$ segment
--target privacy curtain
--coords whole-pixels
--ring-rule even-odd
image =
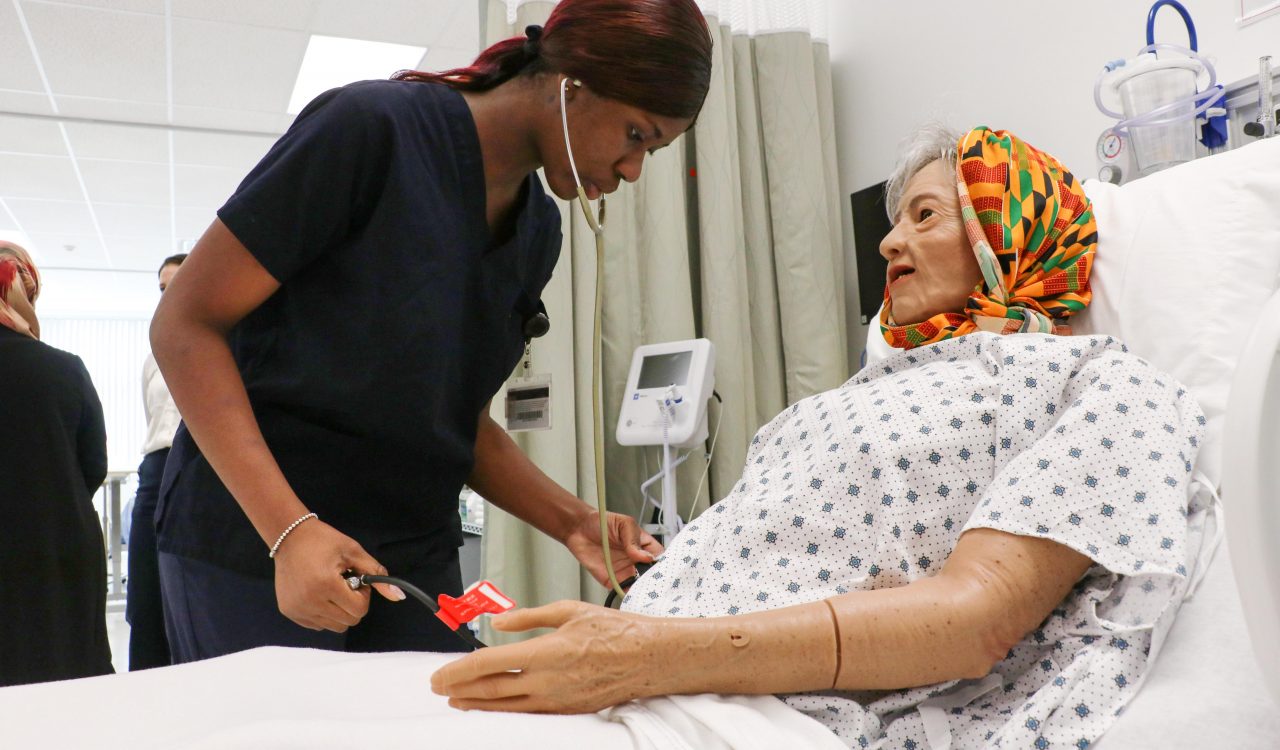
[[[604,283],[602,370],[607,499],[611,510],[636,515],[642,511],[640,484],[659,469],[661,448],[619,447],[613,435],[632,355],[638,345],[706,336],[715,346],[715,387],[724,405],[711,401],[709,424],[720,428],[707,480],[692,506],[705,463],[701,451],[677,470],[681,515],[696,514],[733,489],[755,430],[792,402],[840,384],[847,378],[842,246],[825,0],[701,0],[716,42],[712,87],[694,130],[648,159],[637,184],[625,184],[608,199]],[[551,333],[533,341],[531,371],[553,376],[552,430],[514,433],[516,441],[553,480],[591,504],[598,490],[592,447],[591,364],[596,268],[594,238],[576,205],[561,203],[565,249],[544,297],[552,323]],[[484,574],[525,607],[565,598],[600,602],[606,593],[562,546],[492,506],[487,510],[483,548]],[[523,33],[524,26],[545,21],[555,4],[549,0],[482,0],[482,46]],[[501,393],[493,414],[503,424]],[[492,643],[514,640],[488,632]]]

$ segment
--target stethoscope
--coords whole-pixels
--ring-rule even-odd
[[[598,512],[603,560],[613,592],[620,597],[626,594],[617,579],[611,563],[605,483],[605,475],[601,407],[601,327],[603,294],[604,230],[606,214],[605,194],[600,194],[598,213],[592,213],[589,199],[581,182],[571,146],[567,118],[567,89],[572,79],[565,77],[560,82],[560,108],[566,151],[577,190],[577,201],[595,239],[596,259],[596,276],[592,360],[592,392],[593,440]],[[574,78],[571,83],[579,89],[583,84]]]

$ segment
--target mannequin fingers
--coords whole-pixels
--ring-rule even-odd
[[[558,628],[583,611],[582,603],[566,600],[561,600],[548,605],[532,608],[514,609],[492,617],[490,623],[495,629],[505,632],[518,632],[538,628]]]
[[[458,699],[450,698],[449,703],[450,707],[462,710],[481,710],[514,713],[556,713],[555,709],[544,701],[529,696],[515,697],[491,700],[467,699]]]
[[[522,672],[529,667],[529,650],[526,642],[517,644],[482,649],[442,666],[431,675],[431,689],[439,695],[451,695],[455,686],[462,685],[497,675],[512,672]]]
[[[528,697],[528,691],[525,687],[526,676],[519,672],[502,672],[504,673],[491,674],[479,679],[450,685],[447,692],[452,706],[458,700],[485,702]]]

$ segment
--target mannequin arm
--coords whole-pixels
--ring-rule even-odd
[[[782,693],[829,689],[892,689],[984,675],[1059,603],[1089,566],[1089,558],[1054,542],[985,529],[966,532],[939,574],[899,588],[850,593],[824,601],[737,616],[709,618],[652,618],[569,601],[494,617],[494,628],[508,632],[553,626],[556,632],[523,643],[482,650],[439,669],[432,677],[432,687],[457,707],[511,711],[585,712],[650,695],[703,693]]]

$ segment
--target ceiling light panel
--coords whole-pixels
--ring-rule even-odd
[[[297,114],[316,96],[324,91],[356,81],[387,78],[398,70],[415,67],[425,55],[426,47],[366,41],[348,38],[313,35],[309,40],[287,109],[290,114]]]

